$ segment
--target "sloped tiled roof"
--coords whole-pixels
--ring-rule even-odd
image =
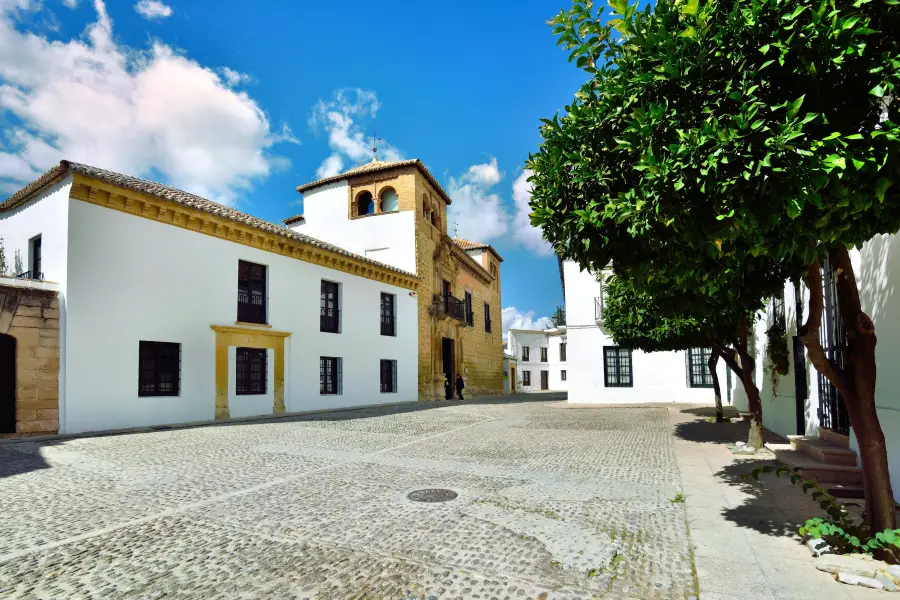
[[[299,215],[295,215],[283,220],[284,225],[290,225],[290,224],[304,220],[305,218],[303,214],[297,214]]]
[[[11,196],[0,204],[0,212],[4,212],[26,201],[34,194],[69,173],[76,173],[113,185],[168,200],[264,231],[278,235],[387,269],[404,275],[416,277],[416,275],[389,265],[356,254],[339,247],[288,229],[283,226],[266,221],[196,195],[160,183],[138,178],[75,162],[63,160],[55,167]]]
[[[411,166],[416,166],[437,191],[449,206],[453,201],[430,172],[418,158],[398,161],[374,161],[351,169],[347,171],[298,186],[297,191],[302,193],[315,188],[355,176]]]
[[[453,237],[452,241],[463,250],[489,249],[502,263],[503,259],[499,254],[491,245],[479,242],[472,241],[457,237]]]

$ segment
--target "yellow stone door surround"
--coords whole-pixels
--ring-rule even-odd
[[[292,333],[273,330],[231,326],[211,325],[211,329],[216,333],[215,350],[215,420],[221,420],[230,418],[228,395],[229,372],[228,367],[228,348],[232,346],[239,347],[274,349],[274,401],[273,414],[285,413],[284,394],[284,375],[285,369],[284,360],[285,354],[284,350],[285,340]]]

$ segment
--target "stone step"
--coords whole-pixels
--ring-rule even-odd
[[[862,472],[860,468],[854,466],[827,464],[816,460],[798,451],[794,450],[790,444],[770,444],[765,445],[775,456],[778,461],[792,468],[800,468],[805,477],[815,480],[823,486],[832,483],[862,485]]]
[[[819,433],[819,437],[833,444],[843,448],[849,449],[850,446],[849,441],[849,436],[823,427],[818,428]]]
[[[829,484],[824,487],[828,493],[838,499],[864,499],[865,497],[864,488],[862,484]]]
[[[816,437],[793,435],[787,435],[793,449],[798,451],[820,462],[831,465],[857,466],[857,456],[855,452],[847,448],[841,447],[829,441]]]

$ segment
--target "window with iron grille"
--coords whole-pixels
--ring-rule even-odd
[[[560,361],[562,362],[566,362],[567,360],[567,344],[564,342],[560,344]]]
[[[605,387],[633,387],[632,358],[632,349],[605,346],[604,349],[604,365]]]
[[[239,264],[238,283],[238,315],[237,320],[241,322],[266,324],[266,266],[240,260]]]
[[[708,362],[710,358],[712,350],[709,348],[689,348],[686,355],[687,359],[687,371],[689,388],[713,388],[713,379],[708,367]]]
[[[339,289],[339,284],[331,281],[322,280],[321,285],[320,308],[320,332],[339,333],[340,331]]]
[[[338,357],[320,357],[320,395],[342,395],[342,359]]]
[[[382,359],[380,362],[380,385],[381,393],[397,393],[397,361],[395,360]]]
[[[262,395],[267,393],[267,349],[239,347],[236,351],[236,395]]]
[[[827,256],[822,263],[823,296],[824,304],[821,325],[819,331],[819,339],[826,356],[831,363],[840,369],[844,368],[845,352],[847,345],[846,334],[840,314],[836,285],[836,274]],[[820,427],[848,435],[850,428],[849,416],[843,396],[830,381],[820,371],[817,375],[818,382],[819,400],[818,414]]]
[[[561,381],[566,381],[567,379],[567,371],[565,370],[561,370]]]
[[[490,333],[492,330],[492,326],[490,312],[490,306],[488,303],[484,303],[484,311],[485,325],[484,323],[485,332]]]
[[[180,344],[167,342],[139,341],[139,396],[178,396],[180,392]]]
[[[531,372],[529,371],[522,371],[522,375],[523,379],[522,381],[524,386],[530,386],[531,384]]]
[[[391,294],[381,293],[381,335],[386,336],[396,336],[395,301],[395,296]]]
[[[522,349],[522,360],[525,361],[529,361],[530,359],[530,347],[526,346],[525,345]]]
[[[466,323],[470,326],[474,326],[474,314],[472,300],[472,294],[469,292],[465,292],[464,300],[465,306],[465,313]]]
[[[31,240],[31,270],[33,274],[32,278],[39,280],[43,279],[42,274],[42,239],[40,235]]]
[[[548,362],[548,348],[546,347],[542,347],[541,346],[540,351],[541,362]]]

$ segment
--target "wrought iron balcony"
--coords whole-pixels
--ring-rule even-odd
[[[320,318],[320,332],[340,333],[340,310],[326,307],[321,307]]]
[[[465,304],[463,300],[456,298],[451,295],[435,295],[433,302],[438,308],[440,312],[457,320],[463,323],[467,323],[467,318]]]
[[[16,275],[16,278],[42,281],[44,278],[44,274],[41,272],[31,271],[27,271]]]

